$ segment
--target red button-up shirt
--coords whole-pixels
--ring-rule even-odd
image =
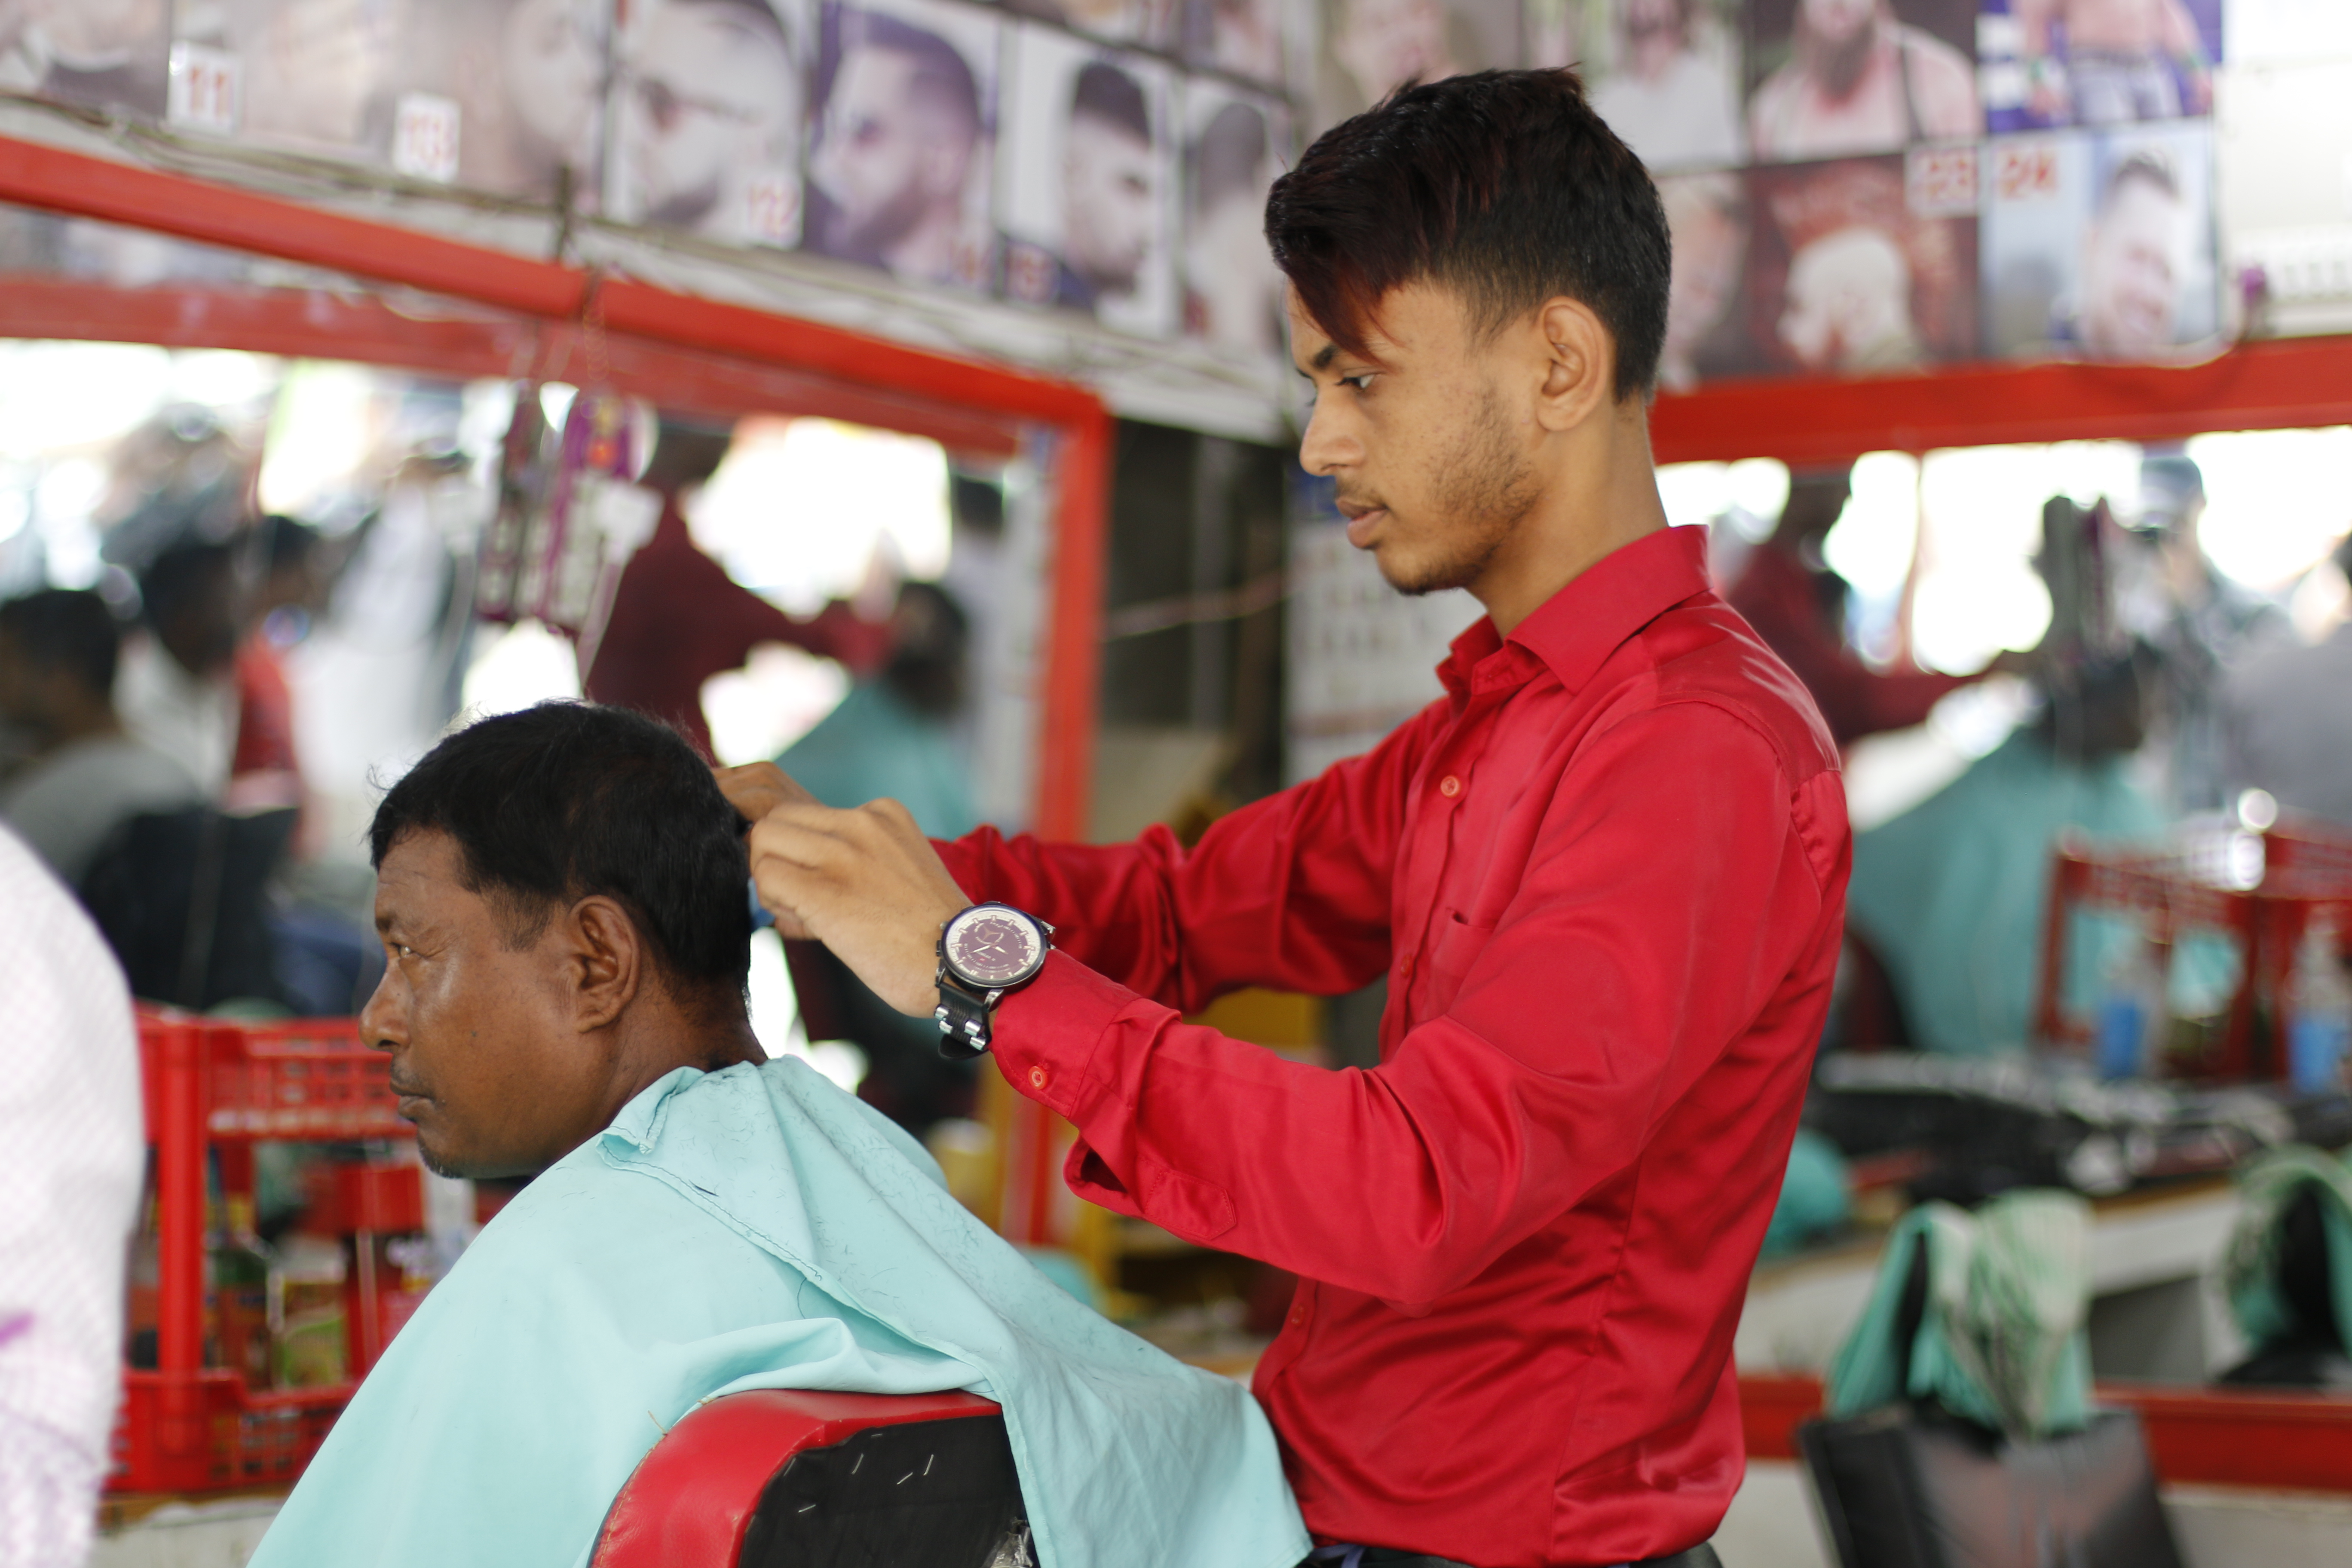
[[[1427,1552],[1486,1568],[1613,1563],[1680,1551],[1711,1535],[1744,1474],[1731,1347],[1748,1277],[1773,1208],[1836,964],[1850,845],[1835,751],[1802,687],[1707,585],[1702,530],[1655,532],[1604,558],[1501,639],[1484,619],[1459,638],[1441,672],[1447,693],[1368,754],[1222,819],[1189,855],[1162,829],[1124,847],[1073,847],[980,833],[945,849],[966,891],[1032,910],[1060,928],[1045,973],[999,1009],[994,1047],[1008,1080],[1076,1124],[1066,1179],[1084,1198],[1301,1275],[1295,1306],[1255,1376],[1307,1522],[1319,1538]],[[1244,984],[1343,994],[1387,970],[1391,985],[1377,1069],[1323,1071],[1182,1022],[1180,1013]]]

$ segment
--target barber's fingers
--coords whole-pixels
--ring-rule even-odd
[[[757,822],[778,805],[788,804],[814,804],[815,798],[773,763],[763,763],[713,769],[714,776],[726,799],[747,821]]]

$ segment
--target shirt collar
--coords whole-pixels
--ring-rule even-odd
[[[1666,609],[1707,588],[1707,529],[1694,526],[1661,528],[1612,552],[1562,587],[1525,619],[1506,640],[1498,636],[1490,618],[1482,617],[1457,637],[1438,673],[1447,690],[1459,699],[1479,687],[1522,683],[1540,663],[1572,691],[1581,687],[1616,648]],[[1496,659],[1497,654],[1517,654],[1516,658]]]

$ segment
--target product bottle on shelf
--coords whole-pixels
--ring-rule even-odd
[[[2352,1045],[2352,984],[2344,974],[2336,930],[2333,921],[2323,917],[2307,927],[2287,992],[2287,1061],[2290,1084],[2299,1091],[2315,1092],[2343,1088],[2347,1045]]]
[[[274,1351],[273,1382],[282,1389],[328,1387],[349,1382],[350,1373],[346,1342],[347,1325],[344,1297],[348,1268],[343,1246],[336,1238],[297,1230],[283,1237],[268,1288],[268,1318]]]
[[[2154,943],[2136,931],[2117,945],[2104,973],[2094,1039],[2094,1063],[2100,1077],[2110,1080],[2145,1075],[2156,1066],[2156,1047],[2167,1023],[2165,974]]]
[[[223,1222],[207,1239],[208,1364],[239,1371],[250,1389],[262,1390],[272,1386],[273,1347],[269,1309],[269,1286],[274,1266],[268,1249],[255,1232],[253,1202],[249,1195],[232,1193],[224,1197],[217,1210]]]

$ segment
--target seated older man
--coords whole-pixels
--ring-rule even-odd
[[[763,1060],[744,1011],[749,917],[742,824],[690,749],[667,729],[616,709],[555,703],[482,721],[446,739],[391,790],[372,826],[388,972],[360,1019],[367,1040],[392,1055],[392,1081],[427,1164],[448,1174],[532,1177],[425,1302],[367,1379],[261,1544],[255,1568],[370,1564],[577,1568],[621,1484],[661,1432],[706,1398],[758,1386],[911,1393],[968,1388],[1002,1403],[1043,1568],[1288,1568],[1308,1550],[1266,1423],[1243,1389],[1166,1358],[1059,1290],[954,1203],[919,1144],[794,1059]]]

